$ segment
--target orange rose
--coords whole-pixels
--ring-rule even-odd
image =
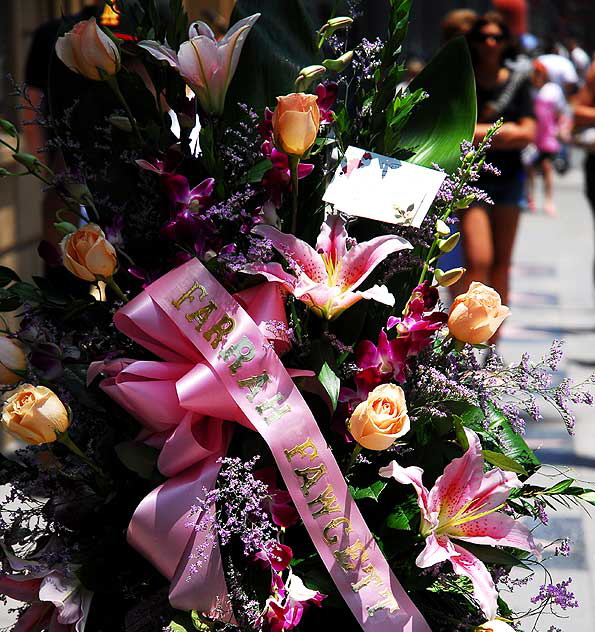
[[[357,406],[348,423],[349,430],[357,443],[366,448],[373,450],[384,450],[391,446],[395,440],[408,432],[410,428],[410,422],[407,412],[406,400],[402,388],[393,384],[382,384],[374,389],[368,396],[367,400]]]
[[[25,371],[27,364],[25,354],[19,342],[10,338],[5,335],[0,335],[0,384],[6,384],[10,385],[15,384],[21,379],[15,371]]]
[[[60,245],[62,250],[64,266],[77,277],[89,281],[94,281],[98,278],[108,278],[113,275],[117,265],[117,256],[114,247],[107,241],[101,228],[95,224],[87,224],[75,232],[65,236]]]
[[[103,79],[102,73],[108,76],[116,75],[120,67],[120,52],[116,44],[98,27],[95,18],[76,23],[72,30],[56,40],[56,52],[61,61],[73,71],[84,76],[89,79],[98,81]]]
[[[510,313],[509,307],[502,305],[500,296],[495,290],[478,282],[472,282],[467,292],[456,297],[451,307],[448,319],[448,325],[451,336],[458,340],[472,344],[481,344],[486,342],[493,336],[504,320]]]
[[[29,384],[25,384],[7,394],[2,410],[2,425],[8,433],[30,444],[39,444],[57,441],[57,433],[64,433],[69,426],[69,417],[66,409],[55,393],[46,387],[40,386],[36,387]]]
[[[320,113],[317,101],[317,96],[300,93],[293,93],[286,96],[277,97],[277,104],[272,121],[274,140],[278,148],[287,154],[301,156],[313,145],[317,137],[320,123]]]

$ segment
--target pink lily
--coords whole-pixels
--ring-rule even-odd
[[[48,629],[54,632],[83,632],[91,603],[92,593],[83,587],[77,579],[68,577],[59,571],[46,568],[31,560],[21,560],[4,549],[8,562],[16,573],[0,575],[0,594],[16,600],[29,603],[29,607],[23,612],[13,628],[13,632],[32,632],[43,629]]]
[[[468,577],[473,585],[474,595],[488,619],[493,619],[497,613],[497,592],[490,574],[483,562],[455,541],[495,546],[509,546],[539,554],[540,550],[534,541],[529,529],[510,516],[498,511],[504,507],[511,490],[522,486],[516,474],[495,468],[484,474],[484,461],[478,436],[471,429],[464,429],[470,446],[464,455],[451,461],[429,492],[422,482],[423,469],[416,467],[401,468],[395,461],[380,470],[380,475],[387,478],[392,477],[402,484],[412,484],[418,496],[418,504],[421,510],[421,533],[426,539],[425,547],[416,560],[417,567],[426,568],[449,559],[455,573]]]
[[[281,632],[294,629],[300,622],[309,604],[314,604],[319,606],[326,596],[316,591],[307,588],[299,577],[290,572],[289,580],[284,584],[280,575],[274,575],[272,585],[273,596],[269,598],[265,615],[265,628],[270,632]]]
[[[227,91],[237,67],[243,46],[248,35],[260,15],[258,13],[238,21],[219,42],[210,27],[204,22],[198,21],[192,24],[189,31],[189,40],[183,43],[177,53],[166,45],[150,40],[141,41],[138,45],[146,50],[158,60],[166,61],[177,70],[196,95],[202,107],[207,114],[216,115],[222,114]]]
[[[294,274],[288,274],[279,263],[253,264],[244,270],[249,273],[262,275],[272,281],[278,281],[292,294],[307,305],[318,315],[329,320],[335,319],[346,309],[362,299],[373,300],[393,307],[395,299],[385,286],[376,286],[364,291],[355,291],[380,263],[389,255],[411,246],[405,239],[392,235],[380,236],[347,249],[348,238],[344,220],[338,215],[329,215],[322,225],[315,249],[293,235],[283,233],[271,226],[261,225],[254,228],[254,232],[271,241],[274,248],[285,257]]]

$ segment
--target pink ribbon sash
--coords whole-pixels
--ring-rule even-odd
[[[259,300],[249,313],[219,284],[198,260],[192,260],[159,279],[116,314],[115,323],[122,331],[170,363],[140,363],[141,378],[127,381],[131,391],[139,384],[157,385],[166,394],[174,388],[181,405],[173,434],[166,429],[168,419],[130,405],[130,399],[111,393],[140,418],[148,415],[154,436],[167,435],[160,459],[160,470],[173,477],[145,498],[136,510],[129,528],[129,541],[173,581],[170,598],[174,606],[224,612],[231,614],[217,543],[213,542],[209,563],[191,573],[193,547],[200,533],[187,527],[189,505],[182,509],[181,501],[202,495],[202,488],[214,486],[219,467],[216,461],[227,449],[231,426],[220,419],[240,422],[258,431],[269,446],[294,503],[323,562],[360,625],[367,632],[427,632],[431,630],[388,566],[347,488],[346,482],[311,412],[279,358],[273,345],[262,331],[267,325],[262,315],[271,314],[271,306]],[[181,468],[176,467],[175,451],[166,449],[177,431],[198,446],[191,455],[196,466],[185,460]],[[169,364],[168,375],[154,369],[154,365]],[[207,390],[194,388],[196,381],[211,384]],[[198,590],[209,593],[208,605]],[[159,381],[151,382],[149,376],[156,372]],[[202,416],[199,424],[193,423],[198,411]],[[103,388],[114,387],[113,378]]]

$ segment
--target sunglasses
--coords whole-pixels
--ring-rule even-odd
[[[473,39],[478,42],[482,42],[484,43],[488,41],[488,39],[492,39],[497,42],[502,42],[506,40],[506,36],[502,34],[498,35],[492,34],[484,34],[480,33],[475,35]]]

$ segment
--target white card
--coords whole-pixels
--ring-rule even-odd
[[[419,227],[426,215],[446,175],[441,172],[350,146],[345,155],[323,197],[324,201],[333,205],[335,209],[350,215],[396,224],[402,224]]]

